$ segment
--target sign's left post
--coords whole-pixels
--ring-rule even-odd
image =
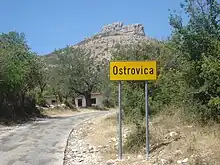
[[[122,100],[121,101],[122,96],[121,98],[122,90],[122,83],[120,80],[118,83],[118,105],[119,109],[118,114],[118,148],[119,146],[118,151],[119,152],[118,155],[119,159],[122,159],[122,104],[121,106]]]

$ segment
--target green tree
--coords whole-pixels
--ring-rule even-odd
[[[189,22],[184,26],[182,22],[182,18],[176,15],[171,15],[170,19],[170,23],[173,28],[173,33],[171,41],[173,48],[181,53],[180,59],[182,60],[182,64],[179,71],[183,73],[185,81],[190,89],[189,95],[193,97],[188,99],[201,105],[196,112],[196,116],[200,116],[203,121],[207,121],[207,119],[217,119],[217,113],[220,109],[219,99],[220,95],[219,90],[220,87],[217,81],[220,77],[218,72],[219,68],[217,64],[220,58],[219,53],[219,47],[220,33],[219,29],[220,3],[216,0],[187,0],[181,5],[185,12],[189,17]]]
[[[55,53],[57,54],[60,61],[60,69],[63,75],[64,75],[65,83],[66,81],[68,86],[69,92],[73,95],[77,94],[85,96],[86,102],[86,106],[91,106],[91,93],[98,90],[101,84],[102,73],[101,66],[97,64],[97,63],[94,58],[91,57],[89,52],[79,48],[74,48],[67,46],[67,47],[56,52]]]
[[[7,34],[4,33],[0,35],[0,70],[0,103],[1,101],[0,110],[0,116],[4,118],[5,117],[10,119],[14,119],[18,116],[22,117],[31,115],[34,113],[39,113],[35,107],[35,99],[33,94],[35,89],[38,85],[38,80],[42,78],[38,74],[39,69],[37,68],[38,62],[36,55],[30,51],[28,47],[23,33],[20,34],[16,32],[10,32]]]

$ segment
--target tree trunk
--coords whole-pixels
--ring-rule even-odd
[[[91,93],[87,92],[84,93],[84,94],[86,101],[86,107],[91,107],[92,103],[91,105]]]
[[[58,96],[55,92],[54,95],[57,103],[59,101]]]
[[[63,96],[60,91],[59,93],[58,91],[58,95],[59,103],[63,103]]]
[[[43,95],[44,89],[45,88],[40,87],[39,97],[41,100]]]

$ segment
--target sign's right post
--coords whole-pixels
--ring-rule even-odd
[[[120,161],[122,158],[122,108],[121,103],[122,99],[121,101],[122,97],[121,99],[122,89],[122,83],[123,82],[119,81],[118,86],[118,103],[119,107],[118,118],[118,128],[119,126],[118,131],[118,143],[119,141],[118,146],[118,154]]]
[[[146,158],[148,161],[149,157],[149,128],[148,113],[148,106],[149,108],[148,103],[148,81],[145,81],[145,107],[146,121]]]

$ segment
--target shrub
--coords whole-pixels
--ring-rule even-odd
[[[77,108],[67,100],[65,98],[64,104],[71,109],[74,110]]]
[[[112,108],[116,105],[114,105],[114,101],[109,97],[105,97],[103,100],[103,105],[108,108]]]
[[[127,152],[137,153],[141,151],[141,147],[142,149],[146,144],[145,145],[146,141],[146,127],[141,125],[139,125],[139,126],[134,129],[136,130],[134,130],[130,133],[126,139],[124,147],[124,150]]]

